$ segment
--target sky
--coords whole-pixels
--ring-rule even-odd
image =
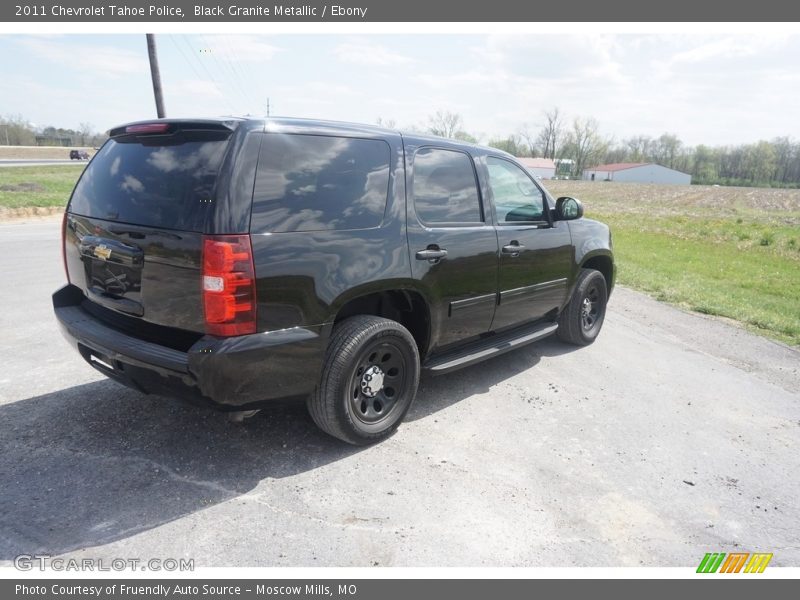
[[[543,111],[557,106],[566,117],[595,117],[602,133],[618,141],[634,135],[676,134],[687,145],[720,145],[744,143],[781,136],[800,137],[800,35],[758,32],[754,34],[535,34],[253,35],[204,35],[160,34],[156,35],[167,116],[265,115],[268,98],[272,115],[374,123],[378,118],[394,121],[399,128],[425,127],[428,116],[439,110],[460,113],[466,130],[485,142],[517,132],[523,124],[536,131],[543,123]],[[131,120],[153,118],[155,111],[144,34],[38,36],[4,34],[0,36],[0,116],[21,115],[33,124],[77,128],[86,121],[100,131]]]

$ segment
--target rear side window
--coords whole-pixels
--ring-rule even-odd
[[[101,149],[86,168],[73,193],[69,209],[73,213],[95,218],[186,231],[203,231],[205,211],[212,205],[216,180],[227,145],[226,134],[200,134],[172,136],[170,141],[152,139],[144,143],[134,140],[110,140]]]
[[[483,222],[475,172],[470,157],[463,152],[432,148],[423,148],[415,154],[413,172],[413,193],[416,212],[421,221],[426,224],[462,224]]]
[[[255,232],[292,232],[378,228],[383,219],[387,201],[389,184],[390,147],[385,141],[379,140],[325,136],[284,134],[266,134],[261,149],[254,191],[251,230]]]

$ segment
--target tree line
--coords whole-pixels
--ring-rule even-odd
[[[102,144],[107,138],[106,134],[97,132],[91,123],[81,123],[78,129],[70,129],[51,126],[37,127],[30,123],[20,115],[0,116],[0,145],[21,146],[84,146],[96,147]]]
[[[522,124],[516,132],[504,137],[489,138],[487,144],[519,157],[542,157],[561,161],[559,173],[579,178],[585,169],[602,164],[630,162],[651,162],[691,174],[693,183],[769,187],[800,187],[800,143],[787,136],[745,144],[723,146],[685,145],[676,134],[664,133],[657,137],[638,135],[619,140],[602,134],[597,119],[590,117],[566,118],[558,107],[544,111],[538,125]],[[462,117],[457,113],[439,111],[429,117],[425,130],[431,134],[474,142],[478,141],[478,137],[466,131]]]
[[[787,136],[745,144],[722,146],[686,145],[674,134],[664,133],[657,137],[638,135],[619,140],[603,134],[596,118],[579,116],[568,119],[558,107],[543,111],[537,125],[524,123],[513,133],[505,137],[491,137],[486,144],[519,157],[541,157],[555,159],[559,164],[559,174],[580,177],[585,169],[602,164],[626,162],[651,162],[691,174],[693,183],[768,187],[800,187],[800,143]],[[0,145],[53,145],[100,146],[106,138],[106,134],[97,132],[91,123],[81,123],[78,129],[68,129],[51,126],[37,128],[19,115],[0,117]],[[437,111],[422,125],[413,126],[408,129],[475,143],[482,141],[481,136],[468,132],[461,114],[447,111]],[[378,118],[378,124],[395,129],[395,120]]]

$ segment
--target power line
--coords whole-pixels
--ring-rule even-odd
[[[203,78],[193,65],[191,61],[188,60],[184,52],[180,47],[175,40],[173,34],[168,34],[175,47],[192,70],[198,79],[202,80]]]
[[[211,82],[220,94],[225,100],[231,110],[232,115],[237,113],[236,109],[232,104],[228,95],[221,90],[215,79],[206,66],[196,55],[195,59],[207,75]],[[191,55],[194,55],[194,50],[189,43],[185,36],[180,39],[182,39],[189,51]]]
[[[248,86],[248,91],[252,86],[252,82],[261,82],[261,79],[258,73],[254,73],[249,62],[245,61],[234,63],[235,68],[241,73],[245,81],[251,82],[251,86]],[[235,55],[234,49],[230,43],[230,38],[226,35],[223,40],[231,55]],[[258,99],[258,95],[256,92],[256,96],[252,99],[252,103],[256,111],[261,105]]]
[[[252,84],[256,82],[260,82],[260,79],[253,74],[247,61],[237,62],[231,61],[233,68],[242,82],[250,82],[250,85],[244,84],[250,98],[251,105],[255,111],[259,105],[258,96],[251,93]],[[225,36],[222,39],[229,56],[236,56],[236,53],[231,43],[229,37]]]
[[[247,104],[253,105],[253,99],[248,88],[245,84],[238,72],[234,64],[228,56],[228,46],[225,47],[225,51],[219,53],[213,51],[217,44],[214,44],[214,49],[206,37],[204,41],[212,50],[211,54],[212,58],[217,65],[217,68],[222,72],[224,67],[230,75],[229,80],[238,90],[239,94]],[[219,55],[222,61],[218,60]]]

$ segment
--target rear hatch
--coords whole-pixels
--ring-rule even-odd
[[[157,341],[176,347],[184,347],[192,341],[180,332],[204,333],[205,328],[202,285],[204,231],[215,205],[217,180],[232,131],[223,122],[160,122],[136,124],[112,130],[110,138],[88,165],[75,188],[65,215],[64,252],[69,283],[81,289],[86,297],[84,307],[97,316],[123,329],[135,329],[145,337],[166,337]]]

